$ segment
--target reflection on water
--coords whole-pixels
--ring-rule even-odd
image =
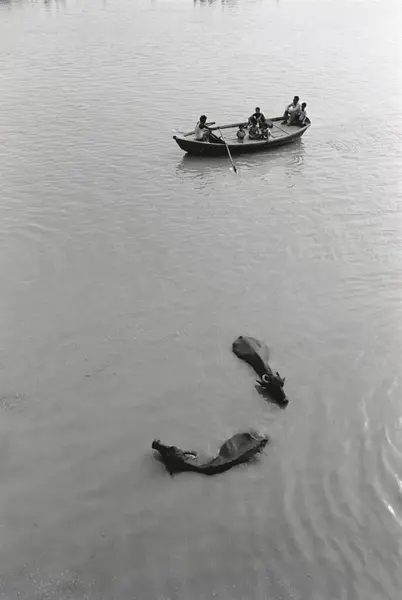
[[[304,159],[305,149],[303,142],[299,140],[290,145],[277,148],[268,152],[241,155],[233,157],[238,173],[239,180],[238,185],[245,187],[244,193],[247,193],[246,189],[250,184],[262,186],[269,185],[274,173],[280,169],[284,170],[285,179],[284,183],[285,187],[294,187],[300,179],[305,165]],[[186,153],[177,165],[176,172],[179,178],[190,181],[197,189],[208,191],[209,187],[214,185],[215,179],[233,173],[228,156],[210,158],[193,156]]]
[[[215,158],[194,156],[189,154],[184,154],[177,166],[177,174],[181,172],[185,175],[191,177],[202,176],[210,172],[219,171],[227,166],[228,161],[228,157],[217,157]]]
[[[304,165],[305,146],[302,140],[298,140],[290,145],[279,147],[268,152],[239,155],[233,157],[235,164],[243,178],[262,179],[269,176],[270,170],[284,167],[287,179],[289,179],[289,184],[293,185],[292,178],[302,173]],[[185,153],[177,166],[177,172],[178,174],[191,179],[198,178],[202,179],[207,186],[209,177],[213,178],[220,175],[221,171],[230,168],[229,158],[224,156],[212,158],[193,156]]]

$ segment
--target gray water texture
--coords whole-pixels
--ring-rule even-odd
[[[1,1],[0,6],[0,316],[0,600],[370,600],[399,600],[402,595],[402,406],[401,402],[402,284],[402,194],[401,183],[402,96],[401,59],[402,7],[400,1],[304,0],[119,0]],[[185,156],[172,139],[173,130],[190,130],[201,113],[221,124],[245,119],[258,104],[269,117],[280,114],[296,92],[306,103],[313,125],[298,143],[264,154],[236,157],[237,177],[226,158],[198,159]],[[252,426],[269,434],[271,441],[260,461],[209,479],[190,473],[171,478],[151,454],[152,439],[213,453],[228,436]],[[273,366],[285,377],[290,404],[285,411],[265,401],[254,389],[254,374],[231,353],[231,342],[239,335],[253,335],[269,344]]]

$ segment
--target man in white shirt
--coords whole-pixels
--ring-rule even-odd
[[[206,115],[202,115],[197,123],[195,127],[195,140],[200,141],[208,141],[209,133],[209,129],[206,124],[206,119],[207,119]]]
[[[206,122],[207,118],[207,115],[202,115],[196,125],[194,134],[195,140],[199,141],[212,142],[217,143],[221,142],[220,138],[214,135],[211,131]]]
[[[294,121],[298,119],[301,111],[299,100],[299,96],[295,96],[293,100],[286,108],[283,116],[284,120],[283,120],[282,124],[286,124],[291,125]]]

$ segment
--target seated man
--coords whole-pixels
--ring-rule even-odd
[[[282,124],[286,124],[291,125],[294,121],[298,119],[301,110],[299,102],[299,96],[295,96],[293,100],[286,108],[283,116],[284,120],[283,120]]]
[[[260,107],[256,107],[255,109],[255,113],[249,117],[248,124],[250,125],[253,118],[256,120],[258,126],[263,122],[267,121],[263,113],[261,112]]]
[[[218,142],[222,141],[216,136],[212,133],[206,122],[207,118],[206,115],[202,115],[196,125],[194,134],[195,140],[199,141],[210,142]]]

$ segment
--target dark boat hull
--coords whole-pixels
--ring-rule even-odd
[[[275,124],[274,126],[278,132],[283,132],[277,137],[273,137],[268,141],[264,140],[258,141],[253,140],[233,143],[227,140],[227,144],[232,155],[235,155],[268,151],[297,141],[305,132],[310,127],[311,123],[303,127],[292,127],[288,132],[283,128]],[[227,155],[227,149],[225,143],[213,143],[197,141],[192,138],[191,133],[182,135],[175,135],[173,138],[181,149],[189,154],[198,156],[211,157],[215,157]],[[241,123],[223,126],[219,129],[230,129],[237,128]],[[282,117],[272,119],[273,122],[281,121]],[[215,130],[219,128],[211,128]]]

